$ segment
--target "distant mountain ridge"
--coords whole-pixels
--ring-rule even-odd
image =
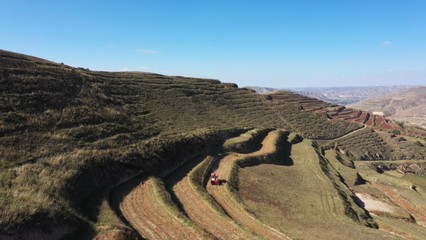
[[[392,118],[396,120],[405,122],[421,126],[426,129],[426,87],[416,87],[418,88],[413,88],[396,93],[374,98],[356,104],[350,105],[352,107],[369,111],[378,112],[383,112],[386,117]]]
[[[374,97],[387,95],[388,94],[395,93],[412,88],[414,86],[408,86],[402,85],[400,86],[383,86],[361,87],[343,87],[317,88],[313,87],[305,88],[298,88],[286,89],[300,94],[306,96],[319,99],[328,102],[341,105],[347,105],[357,103]],[[264,87],[247,87],[254,90],[258,93],[266,93],[282,90],[284,89],[279,89]]]

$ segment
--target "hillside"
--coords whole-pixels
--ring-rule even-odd
[[[370,99],[356,104],[351,105],[351,107],[357,108],[369,111],[379,112],[383,112],[386,117],[399,121],[417,125],[426,128],[426,87],[419,87],[397,92],[393,94]]]
[[[370,117],[367,113],[289,92],[280,92],[260,95],[251,90],[215,80],[132,72],[97,72],[6,51],[0,52],[0,239],[253,239],[264,237],[269,239],[316,238],[315,232],[321,232],[321,238],[339,238],[343,225],[346,234],[364,239],[393,239],[394,235],[422,239],[425,235],[426,183],[422,175],[425,171],[426,142],[402,127],[398,134],[382,130],[387,123],[384,118]],[[395,212],[368,214],[370,206],[365,196],[393,207]],[[211,171],[216,171],[220,177],[219,185],[209,183]],[[360,187],[355,179],[358,175],[368,183]],[[402,219],[406,222],[402,228],[395,219]],[[287,216],[276,222],[278,212]]]
[[[238,88],[235,84],[222,83],[217,80],[200,79],[144,73],[123,72],[119,73],[96,72],[81,68],[75,68],[41,59],[0,50],[0,166],[0,199],[2,208],[0,220],[0,234],[29,234],[44,228],[51,236],[72,234],[83,225],[91,231],[99,231],[97,224],[99,212],[92,211],[106,200],[102,193],[125,179],[138,174],[145,176],[160,175],[177,167],[199,151],[207,152],[220,146],[220,142],[246,128],[256,127],[281,128],[300,132],[307,137],[322,138],[334,138],[360,127],[343,121],[329,121],[326,117],[301,111],[299,105],[290,103],[273,103],[262,96],[254,94],[252,90]]]
[[[426,159],[426,149],[421,142],[426,136],[426,131],[409,126],[404,126],[400,124],[390,121],[383,116],[375,113],[346,107],[328,103],[317,99],[304,96],[300,94],[288,91],[279,91],[266,94],[271,100],[273,104],[279,104],[285,102],[299,105],[304,112],[325,116],[332,121],[339,123],[343,120],[355,124],[361,124],[365,127],[353,131],[347,136],[336,138],[329,140],[322,138],[316,139],[330,147],[336,147],[342,145],[341,147],[351,160],[376,160],[380,159],[391,160],[414,159]],[[310,123],[302,120],[295,123],[300,128],[309,128]],[[318,126],[316,131],[321,132],[321,126],[317,125],[312,126]]]

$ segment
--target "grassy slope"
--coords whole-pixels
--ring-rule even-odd
[[[263,222],[284,232],[294,239],[341,239],[343,235],[351,239],[391,239],[391,236],[370,228],[360,226],[346,216],[346,208],[333,185],[325,175],[320,166],[318,158],[309,140],[305,140],[300,143],[293,144],[291,148],[290,163],[285,166],[266,164],[240,169],[240,177],[239,186],[241,197],[248,210]]]
[[[0,50],[0,207],[0,233],[11,233],[27,228],[50,229],[52,225],[66,224],[73,227],[80,222],[93,227],[100,217],[95,213],[85,211],[94,207],[88,204],[102,204],[103,199],[98,199],[97,203],[86,200],[94,193],[101,192],[129,176],[142,172],[145,176],[159,174],[161,170],[173,169],[195,153],[206,151],[212,147],[220,145],[232,129],[250,127],[279,127],[299,131],[310,137],[329,138],[352,130],[352,126],[344,122],[331,122],[323,117],[303,112],[295,105],[283,103],[274,104],[249,90],[237,88],[236,84],[226,84],[213,80],[173,77],[147,73],[117,73],[95,72],[79,68],[78,69],[36,58]],[[316,131],[320,125],[322,131]]]
[[[395,174],[392,172],[388,172],[380,174],[366,167],[359,167],[358,163],[356,168],[350,168],[342,164],[337,160],[336,156],[339,155],[335,150],[326,150],[325,156],[333,167],[340,173],[347,186],[355,192],[369,195],[378,201],[392,206],[393,210],[391,214],[387,212],[374,211],[374,215],[373,217],[379,226],[379,229],[385,232],[395,233],[398,236],[410,239],[423,239],[426,235],[426,229],[410,221],[411,215],[406,211],[390,200],[385,194],[373,187],[369,181],[368,183],[359,185],[355,185],[356,174],[368,177],[369,180],[380,181],[390,184],[393,188],[398,189],[400,194],[414,204],[418,206],[424,205],[424,201],[422,197],[422,192],[418,192],[412,195],[412,191],[407,191],[410,185],[414,185],[422,189],[426,189],[426,179],[424,176]],[[361,166],[366,164],[359,163]]]

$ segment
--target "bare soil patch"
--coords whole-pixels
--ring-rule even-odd
[[[394,214],[398,211],[394,207],[389,204],[379,200],[368,194],[364,193],[356,193],[356,196],[361,200],[364,207],[367,210],[371,213],[383,213]]]
[[[426,227],[426,213],[422,207],[418,207],[412,202],[398,192],[398,190],[390,187],[378,182],[376,182],[372,185],[381,191],[389,197],[392,201],[411,214],[415,219],[418,224],[424,227]]]

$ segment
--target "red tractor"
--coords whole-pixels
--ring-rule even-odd
[[[213,185],[219,185],[220,183],[219,179],[219,175],[214,172],[212,174],[211,172],[211,176],[210,183]]]

